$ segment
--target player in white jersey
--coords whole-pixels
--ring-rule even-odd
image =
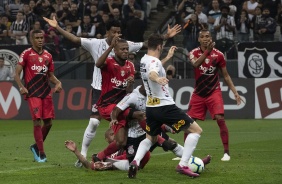
[[[153,144],[157,141],[157,136],[161,131],[161,125],[164,123],[172,128],[177,133],[181,131],[190,132],[184,143],[183,153],[179,164],[176,168],[177,172],[193,177],[197,177],[200,175],[191,171],[188,166],[188,162],[199,140],[202,129],[198,124],[179,108],[177,107],[168,90],[168,80],[165,71],[159,58],[163,49],[163,42],[164,40],[162,36],[158,34],[152,34],[148,40],[148,49],[147,53],[141,60],[140,72],[146,91],[147,96],[146,105],[146,132],[147,130],[146,138],[140,144],[134,159],[131,163],[128,173],[128,178],[135,178],[137,173],[138,167],[140,165],[140,161]]]
[[[121,36],[121,32],[120,23],[117,21],[111,21],[106,25],[107,37],[106,39],[86,38],[76,37],[76,36],[66,31],[59,26],[54,16],[53,20],[43,17],[45,21],[49,23],[49,25],[55,28],[60,33],[65,37],[76,44],[81,45],[89,52],[90,52],[95,63],[99,57],[108,49],[114,36],[117,35]],[[100,96],[101,90],[101,73],[99,68],[94,65],[93,78],[92,85],[91,83],[92,89],[92,112],[90,116],[89,123],[84,133],[81,152],[84,157],[86,157],[89,146],[91,142],[94,138],[96,134],[96,130],[99,125],[101,118],[98,111],[97,112],[96,104]],[[168,29],[166,35],[166,39],[170,38],[181,32],[181,25],[176,25],[171,28],[168,24]],[[128,41],[129,48],[129,52],[135,52],[139,51],[143,47],[147,47],[147,42],[141,43],[135,43]],[[83,165],[78,161],[74,164],[78,167],[80,167]],[[115,53],[113,52],[109,55],[111,56]]]

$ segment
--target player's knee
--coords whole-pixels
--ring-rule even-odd
[[[94,118],[90,118],[89,124],[94,128],[98,127],[100,123],[100,121],[98,119]]]

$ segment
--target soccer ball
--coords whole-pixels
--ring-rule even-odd
[[[199,173],[203,172],[204,168],[204,164],[202,160],[203,159],[199,159],[201,158],[191,156],[190,160],[189,158],[188,167],[195,173],[201,174]]]

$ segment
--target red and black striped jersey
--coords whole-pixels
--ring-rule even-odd
[[[26,87],[28,91],[28,96],[26,97],[35,97],[44,98],[50,93],[51,89],[50,85],[49,84],[49,72],[53,72],[54,70],[54,65],[53,61],[52,56],[48,51],[44,50],[41,54],[37,53],[34,49],[30,48],[27,49],[21,53],[18,64],[22,66],[23,67],[25,86]]]

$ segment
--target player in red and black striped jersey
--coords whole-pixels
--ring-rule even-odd
[[[32,118],[34,127],[34,137],[36,144],[30,146],[30,148],[34,155],[35,161],[40,162],[44,162],[47,160],[43,145],[43,143],[47,136],[51,128],[52,124],[52,119],[54,119],[54,107],[52,97],[52,93],[49,81],[55,85],[54,92],[60,92],[62,89],[62,85],[60,81],[54,76],[54,65],[52,57],[50,53],[43,49],[44,36],[41,30],[35,30],[31,35],[32,47],[27,49],[21,53],[19,61],[16,68],[15,76],[15,80],[19,87],[21,94],[25,96],[29,106]],[[21,82],[20,75],[23,70],[24,76],[24,81],[25,85]],[[44,123],[41,127],[41,119],[42,119]]]
[[[127,60],[128,56],[128,50],[129,46],[126,40],[120,39],[117,33],[115,37],[114,37],[110,46],[101,56],[96,63],[96,66],[101,69],[102,79],[102,88],[100,97],[98,101],[98,110],[101,116],[106,120],[111,121],[111,113],[114,108],[121,99],[128,93],[132,92],[133,88],[134,76],[135,71],[133,63]],[[126,127],[126,119],[131,109],[129,109],[121,113],[117,120],[112,124],[112,128],[115,134],[115,141],[109,145],[106,149],[98,153],[97,157],[101,160],[105,158],[108,155],[115,152],[121,148],[126,145],[127,132]],[[115,57],[108,57],[109,54],[114,47]]]
[[[218,125],[220,129],[220,134],[224,148],[224,155],[221,161],[230,161],[229,150],[229,145],[228,130],[224,118],[224,107],[222,95],[220,87],[219,76],[219,72],[222,74],[225,81],[228,86],[234,94],[237,105],[240,105],[242,100],[237,91],[230,77],[226,68],[226,62],[223,53],[218,50],[214,48],[215,44],[212,40],[211,33],[207,30],[200,30],[198,41],[200,42],[200,47],[196,48],[189,53],[189,57],[191,62],[194,67],[195,79],[196,81],[194,91],[190,100],[188,109],[187,114],[194,119],[205,120],[205,116],[208,109],[213,119],[216,119]]]

